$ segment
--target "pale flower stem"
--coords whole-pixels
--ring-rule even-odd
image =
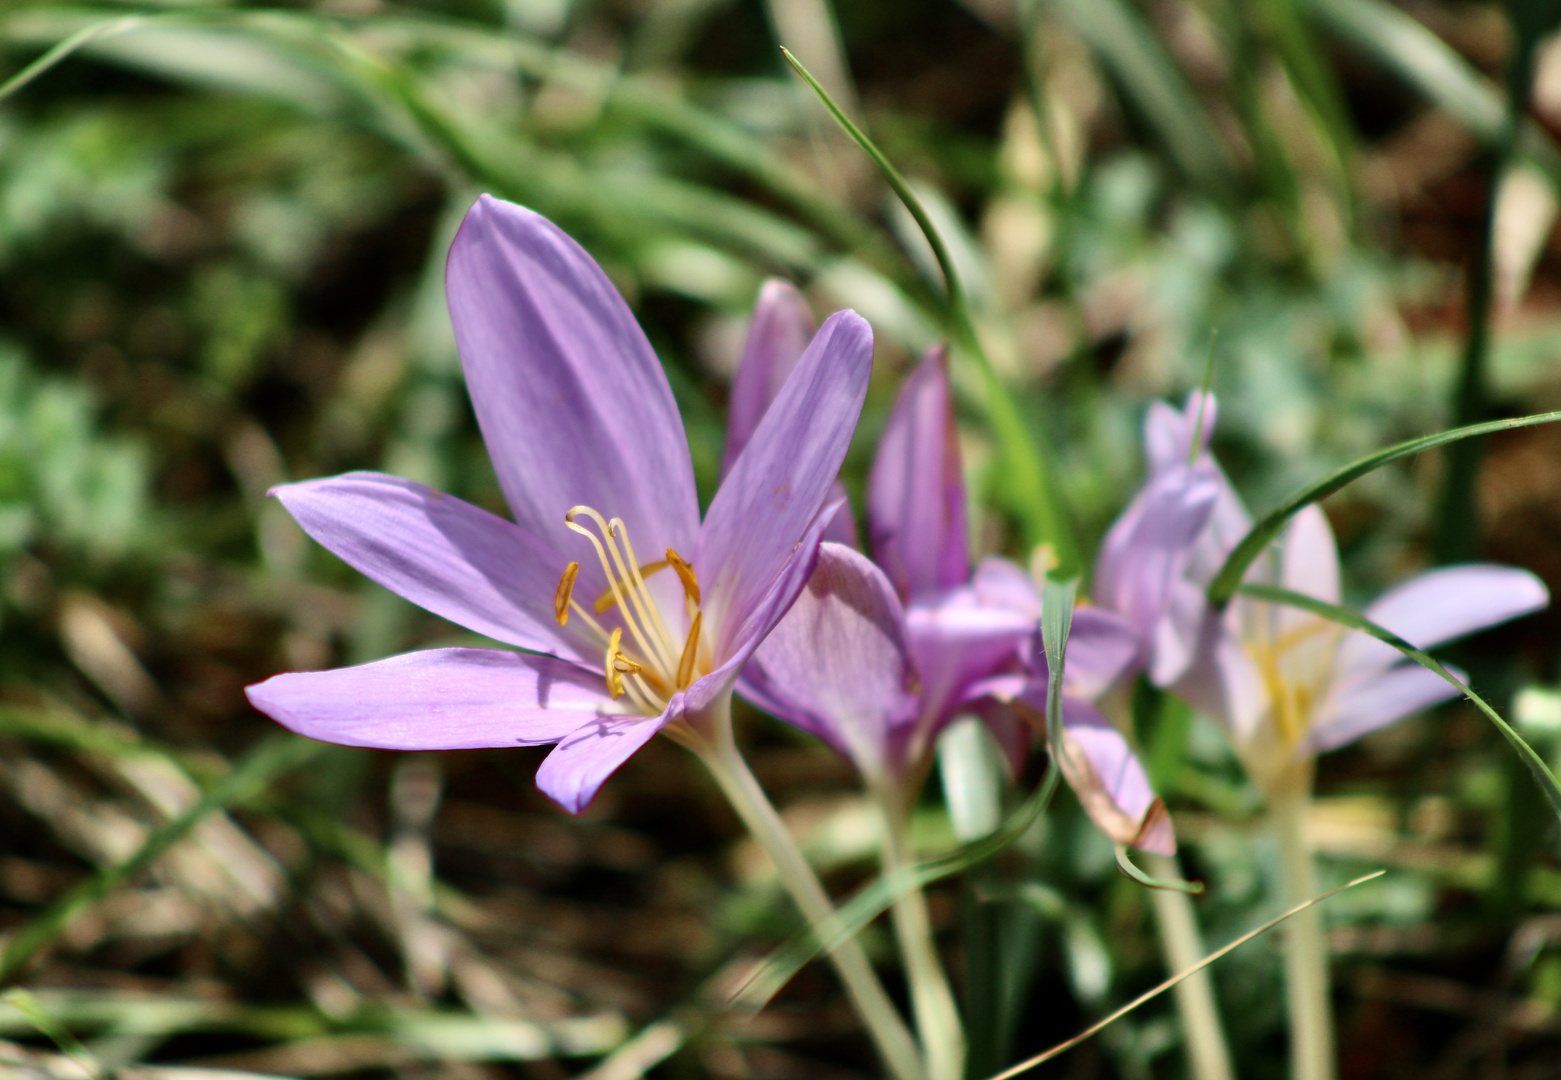
[[[962,1080],[965,1065],[966,1041],[955,997],[937,952],[925,895],[919,888],[903,892],[893,904],[891,915],[910,989],[917,1030],[924,1048],[930,1080]],[[913,853],[903,801],[892,792],[880,788],[874,792],[883,817],[882,859],[886,876],[893,878],[913,864]]]
[[[829,896],[735,746],[728,703],[714,707],[698,723],[699,736],[688,741],[715,778],[722,791],[755,840],[775,863],[780,879],[811,926],[818,929],[833,924],[837,916]],[[880,982],[858,940],[850,937],[828,954],[853,1005],[895,1080],[927,1080],[922,1058],[913,1037]]]
[[[1179,982],[1173,992],[1185,1037],[1190,1075],[1196,1080],[1234,1080],[1235,1074],[1208,970],[1202,970]],[[1173,890],[1151,890],[1151,898],[1163,954],[1169,971],[1173,975],[1192,967],[1204,958],[1206,952],[1191,899],[1186,893]],[[1177,861],[1172,857],[1146,854],[1143,861],[1151,877],[1178,880],[1182,875]]]
[[[1285,932],[1284,955],[1291,1043],[1292,1080],[1334,1080],[1336,1071],[1327,939],[1318,907],[1312,906],[1290,918]],[[1313,765],[1309,759],[1269,792],[1269,812],[1278,837],[1281,865],[1282,904],[1287,907],[1310,899],[1317,893],[1312,852],[1306,833]]]

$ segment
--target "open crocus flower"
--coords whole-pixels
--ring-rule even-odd
[[[907,797],[919,789],[936,736],[955,715],[970,710],[985,717],[1013,762],[1028,750],[1031,728],[1020,719],[1044,714],[1045,662],[1036,640],[1042,598],[1024,571],[1006,559],[986,558],[972,574],[968,550],[965,499],[945,357],[942,348],[931,351],[905,381],[881,441],[868,483],[869,535],[876,564],[842,547],[826,546],[809,586],[745,670],[738,691],[775,715],[819,736],[853,761],[871,784],[890,784]],[[1114,680],[1136,654],[1136,639],[1124,621],[1104,611],[1077,611],[1065,670],[1066,774],[1092,816],[1115,840],[1161,850],[1174,844],[1140,767],[1121,737],[1089,703]]]
[[[1173,690],[1225,723],[1250,774],[1269,790],[1288,781],[1307,760],[1453,697],[1458,693],[1443,679],[1378,640],[1302,610],[1237,595],[1222,616],[1207,612],[1196,651],[1198,659]],[[1490,564],[1467,564],[1441,568],[1414,577],[1389,590],[1365,609],[1364,616],[1424,650],[1537,610],[1548,604],[1548,592],[1540,580],[1525,570]],[[1255,566],[1248,579],[1265,580],[1333,604],[1340,603],[1340,573],[1336,546],[1326,516],[1314,505],[1297,514],[1282,536],[1277,557]]]
[[[355,473],[283,486],[274,492],[310,535],[368,577],[449,621],[534,654],[467,648],[427,650],[346,669],[280,675],[248,689],[254,706],[300,734],[343,744],[407,750],[557,744],[536,774],[539,787],[568,811],[579,812],[621,763],[668,724],[698,725],[709,709],[723,706],[742,664],[792,603],[812,571],[824,518],[819,514],[850,441],[871,370],[872,332],[853,312],[837,312],[813,338],[730,469],[701,523],[685,434],[664,372],[627,306],[598,265],[555,225],[531,211],[484,195],[468,213],[448,255],[447,295],[468,389],[514,522],[420,485],[383,474]]]

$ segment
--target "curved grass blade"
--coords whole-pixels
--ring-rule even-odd
[[[145,21],[139,16],[124,16],[85,26],[55,45],[0,86],[0,100],[3,100],[87,45],[102,38],[131,29]]]
[[[1209,966],[1235,949],[1272,929],[1290,917],[1341,892],[1382,876],[1387,871],[1377,870],[1346,883],[1295,906],[1212,953],[1196,964],[1161,983],[1110,1014],[1072,1038],[1038,1055],[996,1074],[989,1080],[1008,1080],[1059,1056],[1090,1038],[1104,1028],[1153,998],[1173,988],[1182,981]]]
[[[903,176],[876,144],[848,117],[794,55],[783,47],[781,51],[788,63],[811,88],[839,124],[875,164],[928,241],[944,279],[949,320],[958,347],[975,359],[983,387],[983,407],[992,425],[1008,470],[1006,488],[1030,546],[1049,543],[1065,571],[1079,566],[1077,543],[1060,505],[1041,446],[1030,437],[1007,387],[1002,383],[985,352],[971,316],[968,300],[949,249],[917,196]]]
[[[1260,584],[1244,584],[1238,590],[1243,596],[1299,608],[1339,624],[1365,633],[1391,646],[1448,682],[1480,710],[1500,731],[1530,770],[1557,816],[1561,819],[1561,785],[1544,761],[1522,737],[1482,698],[1438,661],[1391,632],[1354,611],[1279,587]]]
[[[1294,494],[1256,523],[1232,551],[1208,588],[1208,600],[1216,607],[1223,607],[1238,588],[1248,567],[1279,534],[1289,519],[1309,504],[1320,501],[1357,479],[1393,461],[1470,437],[1561,421],[1561,410],[1517,418],[1470,425],[1407,441],[1375,453],[1343,467]]]
[[[57,899],[43,913],[11,935],[0,958],[0,985],[16,976],[32,957],[62,932],[70,922],[89,907],[108,896],[118,886],[151,866],[160,855],[190,832],[207,814],[241,801],[278,776],[299,767],[325,749],[327,745],[296,737],[285,737],[264,743],[185,811],[152,832],[137,851],[124,861],[104,868]]]
[[[1061,775],[1054,758],[1039,786],[1000,828],[945,855],[926,860],[880,878],[839,908],[833,922],[797,932],[759,964],[730,996],[730,1007],[750,1015],[758,1012],[814,957],[832,951],[890,908],[900,896],[972,868],[1000,853],[1024,834],[1049,805]],[[1061,583],[1048,580],[1043,591],[1043,632],[1049,668],[1047,700],[1048,746],[1058,746],[1050,732],[1060,731],[1063,666],[1077,580]],[[1047,611],[1052,611],[1049,631],[1046,626]]]

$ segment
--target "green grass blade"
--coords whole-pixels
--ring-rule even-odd
[[[1560,421],[1561,411],[1470,425],[1407,441],[1375,453],[1343,467],[1294,494],[1257,522],[1234,548],[1208,588],[1209,602],[1217,607],[1223,607],[1235,592],[1249,566],[1279,534],[1289,519],[1306,506],[1325,498],[1357,479],[1393,461],[1466,438]]]
[[[1438,661],[1391,632],[1354,611],[1280,587],[1258,584],[1245,584],[1238,590],[1243,596],[1299,608],[1339,624],[1365,633],[1389,645],[1445,680],[1472,703],[1496,726],[1531,772],[1557,816],[1561,819],[1561,785],[1544,761],[1522,737],[1482,698]]]
[[[252,752],[231,773],[211,787],[200,800],[153,832],[133,855],[121,862],[107,867],[65,893],[34,920],[13,933],[0,956],[0,984],[12,980],[37,952],[61,933],[75,917],[110,894],[118,886],[150,867],[162,854],[191,831],[206,815],[244,800],[272,779],[301,766],[324,749],[326,745],[290,735],[268,741]]]
[[[1075,604],[1078,585],[1078,579],[1058,580],[1048,577],[1043,585],[1041,625],[1044,649],[1048,665],[1048,680],[1046,704],[1047,745],[1055,756],[1062,744],[1062,700],[1066,642],[1071,632],[1071,620]]]
[[[1056,492],[1042,447],[1030,435],[1007,387],[1002,383],[985,352],[971,316],[968,298],[946,243],[905,178],[874,142],[849,118],[811,74],[788,50],[781,48],[785,59],[818,97],[841,127],[875,164],[928,241],[944,278],[949,321],[957,347],[975,361],[983,388],[983,404],[1007,467],[1006,492],[1023,527],[1027,544],[1050,544],[1064,572],[1080,567],[1078,546]]]
[[[135,16],[124,16],[92,24],[78,30],[59,42],[0,86],[0,100],[3,100],[78,51],[93,42],[138,26],[144,20]]]

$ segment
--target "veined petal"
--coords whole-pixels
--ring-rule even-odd
[[[904,383],[881,439],[868,484],[868,534],[875,561],[885,569],[904,602],[966,583],[970,572],[965,513],[965,495],[944,346],[931,348]]]
[[[245,690],[254,707],[300,735],[336,744],[400,750],[414,750],[541,745],[554,742],[613,708],[600,676],[561,660],[495,650],[452,648],[409,653],[358,666],[322,671],[280,674]]]
[[[1332,530],[1322,509],[1313,503],[1298,512],[1283,534],[1281,561],[1281,584],[1286,588],[1334,604],[1339,604],[1341,594],[1339,560]]]
[[[792,557],[734,635],[729,656],[690,686],[684,695],[688,712],[698,712],[709,706],[719,695],[730,692],[743,668],[759,646],[784,616],[805,587],[817,565],[822,540],[841,504],[837,503],[827,506],[819,513],[803,538],[796,544]]]
[[[1528,571],[1494,564],[1470,564],[1442,568],[1416,576],[1387,591],[1367,608],[1364,616],[1404,638],[1418,648],[1429,649],[1462,636],[1544,608],[1549,602],[1548,590],[1540,580]],[[1403,656],[1394,648],[1358,632],[1347,635],[1338,657],[1339,679],[1358,677],[1399,663]]]
[[[446,272],[447,299],[470,396],[500,482],[517,523],[540,538],[564,537],[564,514],[582,503],[626,522],[636,547],[644,551],[691,550],[698,528],[698,507],[687,441],[664,371],[623,299],[593,259],[557,226],[530,210],[483,195],[469,211],[451,247]]]
[[[1170,689],[1189,704],[1222,722],[1238,743],[1249,740],[1269,710],[1269,696],[1261,672],[1228,624],[1239,619],[1239,611],[1223,617],[1209,609],[1200,625],[1198,646],[1194,649],[1194,662]],[[1239,599],[1232,604],[1233,610],[1240,603]]]
[[[922,682],[922,707],[913,755],[930,744],[940,728],[969,697],[972,686],[1017,659],[1019,646],[1034,632],[1035,621],[1024,613],[982,605],[969,587],[949,591],[933,603],[918,603],[907,609],[906,617],[912,651]]]
[[[1220,477],[1207,465],[1193,468],[1175,468],[1150,481],[1108,531],[1098,557],[1093,591],[1096,603],[1125,617],[1137,631],[1152,668],[1155,650],[1167,648],[1168,634],[1189,633],[1194,628],[1183,625],[1181,606],[1172,607],[1172,593],[1193,554],[1195,543],[1209,521],[1220,493]],[[1180,673],[1161,670],[1161,676],[1171,681]],[[1160,626],[1169,613],[1173,617],[1169,627]]]
[[[593,718],[562,738],[537,770],[536,786],[568,813],[578,814],[592,801],[602,785],[621,765],[683,711],[681,697],[675,697],[665,713],[658,717],[630,716]]]
[[[1073,614],[1063,670],[1064,692],[1069,696],[1089,700],[1097,698],[1128,671],[1137,655],[1139,646],[1135,632],[1127,621],[1111,612],[1090,606],[1076,608]],[[1044,650],[1038,650],[1041,669],[1044,674]]]
[[[491,638],[528,649],[599,663],[599,650],[556,623],[552,608],[553,593],[565,561],[552,547],[513,524],[457,498],[413,482],[378,473],[362,472],[280,486],[272,491],[309,535],[370,579],[431,612]]]
[[[775,399],[814,335],[817,325],[802,294],[790,282],[771,278],[762,286],[754,311],[741,362],[732,385],[729,409],[727,439],[722,469],[722,476],[729,472],[752,436],[764,414]]]
[[[793,605],[759,647],[745,669],[739,687],[757,684],[756,704],[766,701],[777,707],[776,716],[817,735],[846,753],[864,774],[877,775],[888,766],[892,730],[914,721],[918,705],[916,672],[901,605],[887,578],[870,560],[848,548],[827,542],[820,546],[817,566]]]
[[[693,563],[705,595],[704,611],[718,666],[733,655],[739,633],[788,562],[817,515],[837,476],[864,400],[872,359],[872,335],[867,323],[853,312],[841,311],[830,317],[819,331],[716,494],[702,527]]]
[[[1039,621],[1041,613],[1041,594],[1029,574],[1011,560],[995,556],[985,558],[979,563],[971,580],[971,585],[980,603],[986,606],[1006,609]]]
[[[1315,754],[1336,748],[1458,695],[1458,691],[1438,675],[1416,663],[1403,663],[1367,677],[1337,684],[1319,710],[1307,740],[1307,750]],[[1463,679],[1463,673],[1454,670],[1454,674]]]
[[[1170,820],[1161,800],[1154,795],[1144,770],[1122,736],[1092,706],[1075,698],[1064,699],[1063,720],[1063,748],[1057,757],[1063,773],[1095,825],[1114,842],[1162,854],[1175,854],[1176,847]]]

